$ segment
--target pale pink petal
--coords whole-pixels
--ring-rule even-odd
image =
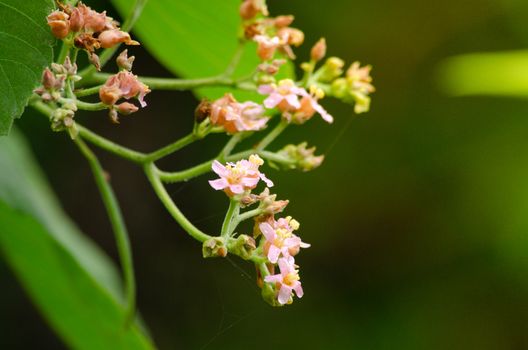
[[[283,284],[280,289],[278,296],[278,299],[279,303],[283,305],[287,303],[289,300],[291,296],[292,291],[291,287],[288,286]]]
[[[257,185],[259,180],[259,178],[257,177],[245,177],[241,179],[241,184],[247,187],[253,187]]]
[[[300,245],[301,248],[307,248],[311,247],[311,244],[305,243],[306,242],[301,242]]]
[[[294,289],[296,294],[298,298],[302,298],[302,297],[304,294],[303,289],[300,282],[296,282],[293,288]]]
[[[264,85],[260,85],[258,88],[258,92],[263,95],[268,95],[275,91],[274,87],[272,85],[266,84]]]
[[[302,106],[301,105],[299,101],[298,96],[293,94],[291,94],[284,96],[284,97],[290,106],[296,109],[298,109]]]
[[[244,187],[242,185],[236,184],[231,184],[233,185],[229,185],[229,189],[235,194],[240,194],[244,192]]]
[[[229,186],[229,185],[226,179],[222,178],[215,180],[210,180],[209,183],[215,190],[222,190]]]
[[[269,223],[265,222],[259,225],[260,230],[268,241],[272,242],[276,237],[276,233],[275,231]]]
[[[311,103],[314,110],[318,112],[324,120],[328,122],[328,123],[332,123],[334,119],[333,118],[322,106],[313,99],[312,99]]]
[[[261,180],[265,182],[268,187],[273,187],[274,185],[274,183],[265,176],[266,175],[262,173],[261,172],[259,176]]]
[[[226,176],[227,169],[225,168],[226,167],[216,160],[214,160],[212,164],[212,170],[217,174],[220,176]]]
[[[282,95],[276,93],[272,93],[269,97],[265,99],[263,103],[266,108],[270,109],[274,108],[280,103],[281,103],[284,98]]]
[[[264,280],[265,282],[270,283],[278,283],[282,282],[282,275],[278,274],[274,275],[270,275],[265,277]]]
[[[279,267],[282,275],[284,276],[293,271],[294,271],[293,260],[294,262],[293,257],[290,257],[286,258],[282,258],[278,260]]]
[[[278,258],[281,252],[281,250],[277,247],[275,245],[271,245],[269,249],[268,254],[267,256],[269,261],[274,264],[275,263],[277,263]]]

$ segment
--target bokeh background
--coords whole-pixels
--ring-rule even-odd
[[[286,212],[301,221],[301,235],[313,246],[299,257],[306,296],[289,307],[274,310],[261,300],[252,267],[239,259],[202,260],[200,245],[188,237],[169,216],[150,189],[140,169],[107,154],[100,153],[125,213],[132,240],[139,290],[139,307],[157,345],[162,349],[268,349],[272,347],[318,349],[468,349],[493,350],[528,349],[528,100],[484,97],[450,98],[436,85],[438,65],[444,58],[461,53],[520,49],[528,47],[528,6],[521,0],[367,1],[334,0],[319,2],[269,0],[272,13],[296,14],[296,26],[306,31],[307,45],[296,52],[305,58],[312,42],[325,35],[331,55],[372,64],[376,91],[371,113],[356,117],[349,106],[325,99],[325,105],[337,120],[331,127],[317,118],[302,127],[291,127],[275,144],[308,141],[328,156],[323,166],[312,173],[265,171],[276,183],[275,192],[292,201]],[[87,165],[64,135],[51,134],[45,120],[29,112],[19,123],[67,212],[87,234],[117,261],[111,230]],[[80,116],[92,129],[137,149],[151,150],[189,132],[196,100],[190,93],[156,92],[148,96],[149,107],[114,127],[103,114]],[[64,347],[43,321],[4,262],[0,260],[0,321],[3,325],[0,346],[5,349],[59,349]],[[227,205],[226,197],[207,186],[210,175],[168,189],[186,214],[206,232],[219,230]],[[176,170],[214,156],[226,138],[218,134],[163,162],[162,166]],[[169,74],[143,49],[134,49],[137,73],[160,76]],[[111,6],[104,1],[86,1],[98,9]]]

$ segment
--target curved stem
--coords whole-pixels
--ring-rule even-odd
[[[264,149],[276,139],[286,128],[289,124],[288,123],[285,119],[281,119],[281,120],[273,130],[257,144],[256,149],[260,151]]]
[[[103,85],[98,85],[90,88],[82,89],[81,89],[74,91],[75,95],[78,97],[90,96],[91,95],[98,94],[100,89],[102,86]]]
[[[179,209],[169,195],[159,177],[155,169],[156,169],[153,163],[147,163],[144,167],[145,173],[158,197],[172,216],[187,233],[198,241],[204,242],[212,237],[210,236],[200,230],[191,223]]]
[[[237,216],[237,217],[235,222],[237,226],[239,223],[252,218],[261,214],[264,212],[261,208],[255,208],[257,209],[250,210],[243,213]]]
[[[229,237],[236,227],[234,224],[237,222],[237,219],[240,208],[240,202],[230,197],[230,204],[223,223],[221,231],[221,236],[225,238]]]
[[[194,133],[192,133],[180,139],[175,142],[164,147],[156,151],[150,153],[145,156],[144,162],[153,162],[173,153],[190,144],[198,139]]]
[[[129,160],[135,163],[142,164],[145,162],[147,155],[143,153],[135,151],[120,145],[102,137],[77,123],[76,125],[80,136],[96,146],[116,155]]]
[[[118,250],[125,286],[126,307],[125,309],[126,323],[128,326],[134,317],[135,311],[136,290],[133,263],[129,238],[119,205],[113,191],[106,178],[105,173],[94,153],[90,150],[79,136],[74,141],[88,161],[94,177],[113,229]]]
[[[63,64],[66,58],[69,54],[71,46],[70,44],[64,41],[63,42],[59,54],[56,60],[57,63],[62,64]]]

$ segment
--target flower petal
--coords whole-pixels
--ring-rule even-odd
[[[264,173],[260,173],[260,175],[259,176],[261,180],[265,182],[268,187],[273,187],[274,185],[274,183],[266,177]]]
[[[277,93],[271,93],[264,101],[263,103],[266,108],[270,109],[275,108],[278,104],[282,102],[284,98],[283,96]]]
[[[269,261],[274,264],[277,263],[279,255],[280,255],[281,251],[277,246],[273,245],[271,245],[269,249],[268,254],[267,256]]]
[[[299,109],[301,106],[297,95],[293,94],[289,94],[285,96],[284,97],[290,106],[296,109]]]
[[[212,169],[214,172],[220,176],[225,176],[227,170],[224,165],[223,165],[219,162],[216,160],[214,160],[212,164]]]
[[[281,274],[277,274],[275,275],[269,275],[264,278],[264,281],[268,283],[278,283],[282,282],[282,276]]]
[[[298,298],[302,298],[302,297],[304,294],[303,289],[300,282],[298,282],[294,285],[293,289],[294,289],[296,294]]]
[[[219,178],[221,179],[214,180],[210,180],[209,183],[213,189],[218,190],[222,190],[229,186],[228,181],[223,178]]]
[[[278,296],[278,299],[279,303],[283,305],[287,303],[289,300],[291,296],[292,291],[291,287],[288,286],[283,284],[280,289]]]
[[[259,225],[259,228],[262,233],[266,239],[267,240],[271,242],[276,238],[276,233],[275,231],[269,223],[265,222],[264,222]]]

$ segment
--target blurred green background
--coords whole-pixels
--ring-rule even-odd
[[[331,55],[372,64],[376,91],[371,113],[356,117],[350,107],[334,101],[323,101],[337,121],[331,127],[317,118],[302,127],[290,128],[275,146],[307,140],[328,156],[320,169],[310,173],[279,172],[266,168],[266,174],[276,182],[275,192],[291,201],[287,211],[301,222],[301,236],[313,246],[298,257],[306,296],[289,307],[274,310],[261,300],[251,266],[238,259],[202,260],[199,244],[189,238],[167,214],[150,189],[140,169],[107,154],[100,153],[122,205],[131,235],[137,272],[139,307],[157,345],[162,349],[268,349],[273,347],[319,349],[463,349],[496,350],[528,348],[528,100],[485,97],[449,98],[436,85],[437,67],[444,58],[461,53],[522,49],[528,47],[528,3],[512,0],[421,1],[417,0],[372,0],[368,2],[341,0],[318,2],[269,0],[272,14],[296,14],[295,26],[304,30],[308,41],[297,53],[305,58],[312,42],[325,35]],[[65,208],[82,229],[116,259],[112,233],[87,165],[65,135],[51,134],[45,120],[29,112],[18,124],[23,129]],[[189,93],[155,92],[148,96],[149,107],[115,126],[108,123],[104,114],[79,116],[94,130],[138,149],[151,150],[189,132],[192,125],[192,112],[198,101]],[[58,349],[63,347],[35,310],[5,263],[0,261],[0,320],[3,324],[0,349]],[[184,212],[202,229],[214,232],[221,224],[227,205],[226,197],[207,186],[210,175],[168,189]],[[219,135],[163,162],[163,167],[177,169],[213,157],[226,138]],[[161,76],[169,74],[146,52],[136,48],[136,73]],[[111,6],[104,1],[86,1],[98,9]]]

